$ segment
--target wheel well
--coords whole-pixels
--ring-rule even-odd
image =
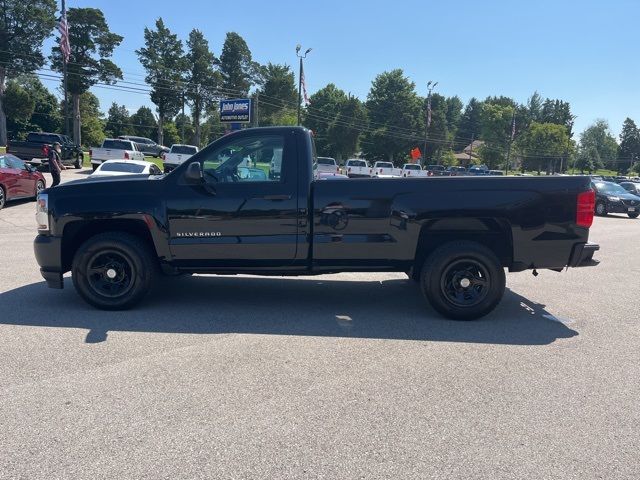
[[[131,234],[143,240],[155,255],[156,251],[151,235],[147,226],[142,220],[124,219],[115,219],[113,220],[98,220],[73,222],[65,227],[62,242],[62,264],[64,271],[70,270],[76,252],[81,245],[90,238],[98,234],[117,231]]]
[[[413,268],[414,274],[419,275],[423,264],[429,254],[442,245],[449,242],[463,240],[476,242],[490,249],[499,259],[503,267],[509,267],[513,260],[513,242],[509,224],[496,219],[475,219],[471,225],[469,219],[436,219],[423,225],[420,232]]]

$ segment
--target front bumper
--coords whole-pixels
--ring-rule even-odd
[[[63,289],[62,247],[62,239],[58,237],[46,235],[38,235],[34,241],[34,251],[36,259],[40,267],[41,274],[50,288]]]
[[[599,264],[599,261],[593,259],[594,253],[600,249],[600,245],[593,243],[581,243],[575,245],[571,254],[568,266],[571,267],[578,267],[595,266]]]

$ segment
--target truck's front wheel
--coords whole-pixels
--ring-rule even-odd
[[[501,300],[505,289],[505,273],[498,258],[489,248],[477,243],[468,241],[449,242],[434,251],[426,260],[421,272],[420,282],[423,293],[434,309],[444,316],[455,320],[471,320],[479,318],[491,312]]]
[[[130,308],[139,302],[151,287],[157,270],[157,263],[151,254],[146,244],[135,236],[121,232],[108,232],[94,236],[81,245],[74,257],[72,268],[72,278],[76,290],[85,301],[98,308],[108,310],[120,310]]]

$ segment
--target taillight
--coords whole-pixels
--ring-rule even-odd
[[[336,170],[339,174],[340,170],[339,165],[338,167],[337,165]]]
[[[44,156],[48,156],[49,149],[48,145],[43,145],[42,150],[42,152]]]
[[[129,155],[129,153],[125,151],[124,154],[124,159],[127,160],[130,158]]]
[[[588,228],[592,226],[594,216],[595,202],[595,193],[592,189],[584,192],[579,193],[577,197],[576,220],[576,224],[581,227]]]
[[[92,149],[90,149],[89,152],[89,156],[92,157]]]

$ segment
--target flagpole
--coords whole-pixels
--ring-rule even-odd
[[[297,125],[300,126],[301,124],[301,114],[302,92],[303,70],[303,60],[312,49],[308,48],[303,54],[299,53],[302,47],[299,43],[296,47],[296,55],[299,59],[299,79],[298,98],[297,121]],[[306,91],[306,85],[305,88],[305,100],[307,96]]]
[[[433,89],[437,84],[438,82],[433,83],[431,80],[427,84],[428,91],[427,104],[427,115],[425,131],[425,135],[422,156],[422,162],[424,167],[427,164],[426,159],[426,155],[428,136],[428,131],[430,127],[431,121],[431,94]]]
[[[64,101],[64,123],[65,135],[69,137],[69,126],[68,103],[67,80],[67,62],[64,53],[62,54],[63,68],[63,79]],[[61,0],[62,16],[65,17],[65,23],[66,21],[66,9],[65,0]]]
[[[510,166],[510,154],[513,141],[515,132],[515,109],[512,114],[512,129],[510,139],[508,146],[507,157],[505,167],[505,175],[508,175],[509,170]]]

